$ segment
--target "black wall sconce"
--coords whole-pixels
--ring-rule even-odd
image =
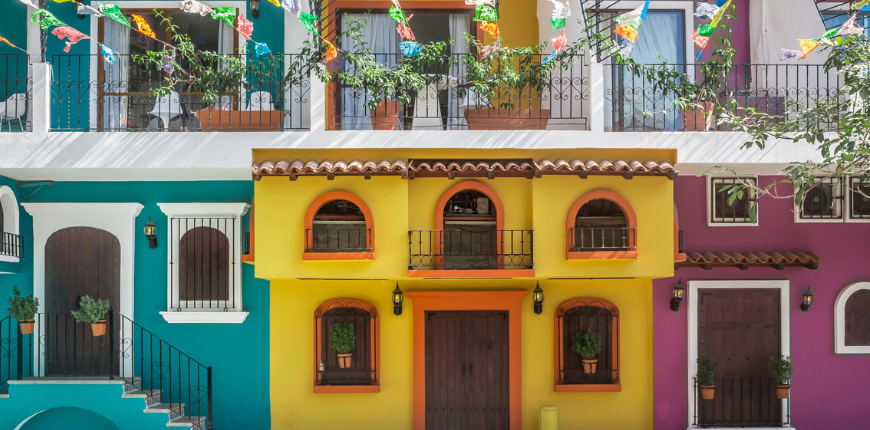
[[[260,0],[251,0],[250,3],[251,15],[255,20],[260,16],[259,7]]]
[[[149,217],[149,221],[145,224],[144,231],[145,235],[148,240],[150,249],[154,249],[158,247],[158,242],[156,232],[156,226]]]
[[[807,288],[802,295],[802,299],[800,307],[800,311],[803,313],[807,313],[814,303],[814,293],[808,284]]]
[[[542,306],[544,299],[544,291],[540,288],[539,283],[536,283],[536,287],[533,291],[532,300],[533,298],[534,310],[535,314],[540,315],[542,312]]]
[[[674,286],[672,296],[670,303],[670,308],[673,312],[678,313],[680,309],[682,301],[685,295],[685,287],[683,286],[680,278],[677,285]]]
[[[403,295],[403,291],[399,287],[398,282],[396,287],[392,293],[392,297],[391,299],[393,303],[394,307],[394,314],[399,317],[402,313]]]

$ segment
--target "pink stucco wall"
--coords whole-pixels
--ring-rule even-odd
[[[852,429],[868,428],[870,388],[870,356],[835,355],[833,339],[834,301],[841,288],[854,281],[870,279],[869,251],[870,237],[870,224],[851,223],[795,224],[791,201],[762,198],[759,208],[759,225],[755,227],[708,227],[706,223],[706,178],[680,177],[675,184],[675,199],[679,214],[680,228],[684,233],[684,251],[798,251],[813,252],[821,257],[820,270],[813,271],[803,268],[790,268],[780,271],[769,268],[751,268],[745,271],[734,268],[703,269],[687,268],[676,270],[676,278],[654,280],[655,346],[655,420],[657,429],[675,430],[687,428],[687,329],[686,300],[679,314],[669,310],[671,289],[679,277],[683,281],[702,280],[787,279],[791,281],[791,330],[792,356],[796,371],[792,384],[792,424],[801,430]],[[816,294],[816,303],[809,313],[800,313],[798,308],[802,292],[809,283]],[[770,183],[774,178],[761,177],[760,186]]]

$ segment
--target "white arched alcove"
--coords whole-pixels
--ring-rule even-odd
[[[834,321],[835,333],[835,354],[870,354],[870,346],[848,346],[845,344],[846,328],[846,314],[846,305],[850,297],[857,292],[863,290],[870,290],[870,282],[863,281],[861,282],[856,282],[846,285],[839,293],[835,301]]]
[[[20,235],[20,219],[18,203],[15,195],[12,189],[7,186],[0,186],[0,209],[2,209],[2,231],[16,235]],[[19,256],[4,255],[0,254],[0,262],[10,262],[15,263],[19,261]]]

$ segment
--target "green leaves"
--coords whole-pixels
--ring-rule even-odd
[[[35,316],[38,311],[39,301],[32,294],[28,296],[22,297],[19,289],[17,286],[13,286],[13,297],[8,298],[9,306],[7,310],[9,315],[19,321],[26,321],[34,319]]]
[[[580,332],[576,333],[572,336],[572,350],[578,353],[585,359],[592,359],[600,353],[602,345],[602,339],[600,333],[592,332],[590,327],[585,333]]]
[[[79,309],[71,312],[77,322],[95,323],[103,319],[104,319],[110,308],[109,300],[99,299],[96,300],[87,295],[80,298]]]
[[[329,332],[329,344],[331,348],[341,354],[352,352],[355,348],[356,337],[354,331],[354,325],[346,322],[341,322],[330,327]]]

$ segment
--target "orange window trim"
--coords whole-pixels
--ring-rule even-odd
[[[522,430],[521,413],[522,406],[521,401],[521,304],[528,291],[414,291],[405,293],[413,302],[413,430],[425,430],[426,404],[425,396],[426,390],[425,351],[425,313],[429,311],[450,310],[493,310],[508,311],[509,327],[509,372],[510,430]]]
[[[559,371],[563,365],[563,356],[560,352],[560,348],[563,343],[565,334],[561,322],[561,317],[570,309],[579,303],[586,305],[599,305],[609,311],[614,316],[619,314],[618,308],[612,303],[606,300],[595,298],[574,298],[562,302],[556,309],[554,313],[554,392],[621,392],[621,381],[613,384],[559,384]],[[618,341],[621,328],[618,321],[611,340],[612,350],[612,368],[619,370],[619,346]]]
[[[436,230],[444,230],[444,208],[449,200],[457,193],[468,190],[475,190],[487,196],[493,203],[497,218],[496,222],[497,230],[504,230],[504,206],[498,194],[489,186],[481,182],[470,180],[466,180],[458,183],[452,186],[446,191],[442,195],[437,204],[436,209],[435,226]]]
[[[333,299],[323,303],[315,309],[314,364],[313,368],[314,382],[313,392],[316,394],[321,393],[380,393],[380,332],[379,315],[375,307],[367,302],[355,299]],[[322,331],[318,320],[326,311],[339,307],[354,307],[362,309],[374,317],[371,329],[371,355],[376,359],[371,361],[375,377],[374,383],[369,385],[343,385],[339,386],[329,385],[318,385],[317,380],[317,373],[319,369],[319,364],[322,358],[321,353],[321,346],[325,339],[325,335]]]
[[[313,247],[313,238],[309,238],[304,234],[303,260],[374,260],[375,255],[374,251],[375,237],[374,225],[372,212],[365,202],[359,197],[352,193],[345,191],[332,191],[321,195],[316,198],[309,207],[304,218],[304,231],[313,230],[313,224],[314,218],[321,207],[330,202],[338,200],[346,200],[356,205],[363,213],[367,227],[371,232],[367,241],[367,247],[372,250],[368,252],[324,253],[307,252],[306,250]]]
[[[607,190],[596,190],[585,194],[578,199],[569,209],[566,226],[566,257],[568,260],[587,259],[636,259],[638,256],[638,248],[633,251],[572,251],[571,244],[571,230],[575,225],[577,215],[582,206],[592,200],[599,199],[604,199],[609,200],[615,203],[621,208],[627,219],[629,228],[635,228],[635,235],[631,237],[630,246],[637,247],[636,238],[637,236],[637,217],[632,207],[624,197],[617,193]]]

